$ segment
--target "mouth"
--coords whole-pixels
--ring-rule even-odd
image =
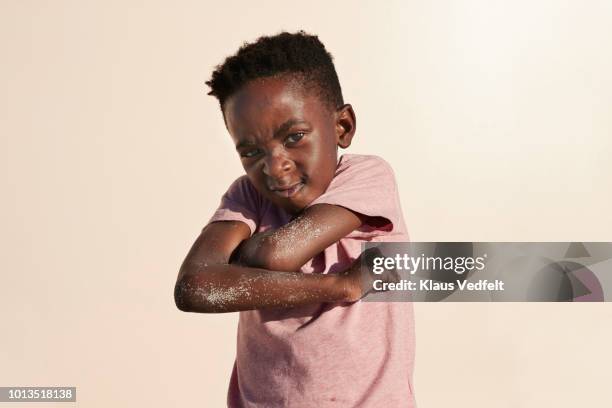
[[[284,198],[289,198],[297,194],[304,187],[305,183],[301,181],[297,183],[287,187],[270,189],[274,194]]]

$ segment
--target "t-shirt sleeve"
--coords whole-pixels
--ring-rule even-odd
[[[346,164],[340,165],[333,179],[325,193],[312,202],[309,206],[325,203],[344,207],[354,212],[364,216],[364,223],[359,230],[363,232],[392,232],[399,226],[400,218],[400,212],[396,182],[394,174],[389,164],[381,158],[376,156],[365,156],[358,159],[349,160]]]
[[[259,223],[259,209],[261,205],[261,198],[246,176],[241,176],[231,184],[226,193],[222,196],[220,204],[208,223],[219,221],[241,221],[248,225],[252,234],[255,232]]]

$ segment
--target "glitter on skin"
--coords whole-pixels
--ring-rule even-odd
[[[259,274],[255,273],[251,276],[240,278],[235,286],[227,287],[216,287],[210,284],[204,283],[197,285],[193,285],[189,282],[183,281],[179,284],[179,295],[181,299],[188,298],[200,300],[220,311],[225,309],[239,299],[252,299],[251,289],[256,282],[261,282],[260,284],[266,289],[277,289],[277,285],[283,281],[299,280],[299,273],[293,273],[287,272],[279,276],[273,277],[266,274]],[[270,290],[269,295],[263,297],[271,306],[278,307],[291,307],[291,302],[300,298],[306,298],[315,299],[319,291],[309,292],[300,291],[291,295],[288,300],[289,303],[278,300]]]
[[[303,240],[312,240],[318,238],[324,233],[328,231],[330,227],[323,225],[317,224],[310,219],[306,218],[298,218],[293,222],[281,227],[282,233],[275,235],[271,235],[269,238],[271,243],[274,244],[275,250],[273,256],[274,260],[285,259],[296,251],[295,250],[293,243],[302,241]]]

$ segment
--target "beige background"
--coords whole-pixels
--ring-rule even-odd
[[[236,315],[201,315],[178,312],[171,293],[180,263],[229,183],[242,173],[214,99],[204,94],[211,69],[243,42],[264,34],[301,28],[318,34],[334,55],[346,99],[358,114],[358,133],[350,152],[383,155],[395,168],[408,227],[414,241],[612,241],[612,46],[612,3],[608,1],[442,1],[348,2],[48,1],[0,0],[0,178],[1,182],[0,385],[76,385],[80,407],[222,407],[234,355]],[[418,342],[415,382],[419,407],[597,407],[610,405],[609,381],[612,308],[610,304],[457,304],[416,304]]]

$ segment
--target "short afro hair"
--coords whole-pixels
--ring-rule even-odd
[[[331,55],[317,36],[308,34],[302,31],[295,33],[282,32],[273,36],[262,36],[252,43],[245,43],[236,54],[226,58],[224,62],[216,67],[210,80],[205,83],[212,89],[208,94],[218,98],[222,112],[227,99],[249,81],[261,78],[289,75],[296,78],[307,89],[315,90],[320,98],[329,108],[336,109],[344,104],[341,88]]]

